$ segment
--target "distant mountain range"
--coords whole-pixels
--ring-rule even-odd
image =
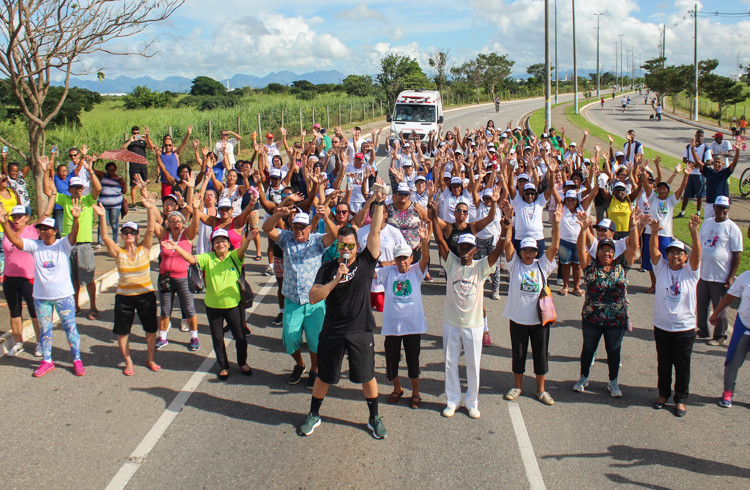
[[[105,94],[112,93],[130,93],[135,86],[145,86],[155,91],[189,92],[192,82],[192,78],[178,77],[169,77],[163,80],[157,80],[150,77],[143,77],[133,78],[125,76],[121,76],[113,79],[105,79],[100,82],[96,80],[83,80],[76,78],[71,78],[70,85]],[[229,89],[246,87],[261,88],[271,83],[277,83],[288,85],[297,80],[306,80],[314,84],[331,83],[340,83],[346,76],[337,70],[329,70],[298,74],[288,71],[273,72],[263,77],[259,77],[251,75],[237,74],[228,80]],[[227,80],[221,79],[222,84],[227,85]]]

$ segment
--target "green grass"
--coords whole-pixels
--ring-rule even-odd
[[[590,136],[598,139],[604,142],[608,142],[608,137],[610,133],[592,123],[579,114],[574,114],[572,102],[564,102],[570,105],[565,108],[565,116],[572,124],[582,130],[588,128]],[[661,166],[673,170],[675,166],[681,159],[650,149],[646,147],[644,151],[644,159],[651,161],[657,156],[662,156]],[[674,218],[673,231],[675,237],[686,243],[692,243],[688,227],[688,218]],[[544,107],[531,114],[530,123],[533,131],[538,134],[543,130],[544,122]],[[744,247],[738,271],[750,270],[750,240],[743,240]],[[730,181],[730,192],[736,200],[743,199],[739,194],[739,179],[732,177]],[[696,211],[695,200],[690,200],[686,209],[686,216],[693,215]],[[624,147],[625,139],[613,134],[615,147]],[[579,109],[587,103],[597,99],[593,98],[583,102],[579,102]],[[744,236],[747,230],[742,230]],[[539,126],[534,126],[535,122]]]

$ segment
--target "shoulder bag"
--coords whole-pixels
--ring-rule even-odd
[[[238,284],[240,292],[240,305],[242,309],[247,309],[252,307],[254,302],[254,293],[250,285],[246,280],[243,275],[241,266],[234,260],[234,257],[231,257],[231,259],[237,268],[238,272]]]
[[[540,323],[544,326],[551,325],[555,323],[557,319],[557,316],[555,308],[551,295],[551,291],[549,287],[545,276],[537,261],[537,266],[541,275],[542,283],[542,287],[539,295],[537,307]]]

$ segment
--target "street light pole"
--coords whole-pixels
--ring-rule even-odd
[[[593,15],[597,16],[597,24],[596,28],[597,34],[596,55],[597,85],[597,98],[601,98],[600,91],[600,67],[599,62],[600,64],[599,49],[600,45],[599,40],[600,27],[599,26],[599,19],[602,13],[596,13]]]
[[[552,125],[551,116],[551,97],[550,99],[551,91],[550,66],[549,33],[550,22],[549,15],[549,0],[545,0],[544,4],[545,10],[545,119]]]
[[[574,94],[574,113],[577,114],[579,113],[578,95],[578,86],[576,56],[576,42],[575,19],[575,0],[571,0],[572,10],[572,23],[573,45],[573,62]]]
[[[555,104],[558,104],[559,83],[558,53],[557,44],[557,10],[556,8],[557,0],[554,0],[554,61],[555,83]]]
[[[616,87],[619,83],[618,62],[618,48],[619,42],[615,41],[617,42],[614,42],[615,46],[615,85]]]
[[[622,39],[624,35],[622,34],[617,34],[620,38],[619,44],[620,46],[620,87],[621,93],[624,92],[622,84],[623,80],[623,72],[622,68],[623,60],[622,52],[623,44]]]
[[[698,122],[699,114],[699,106],[698,83],[698,67],[697,44],[697,38],[698,34],[697,25],[697,4],[695,4],[693,13],[694,17],[694,103],[693,120]]]

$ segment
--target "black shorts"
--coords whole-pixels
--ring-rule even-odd
[[[22,277],[17,277],[5,276],[3,284],[3,290],[8,306],[11,318],[20,318],[22,315],[22,302],[26,302],[27,308],[31,319],[36,318],[33,296],[33,286],[30,280]]]
[[[689,199],[693,198],[697,198],[702,199],[706,197],[706,191],[705,178],[703,175],[689,174],[688,181],[684,193],[685,198]]]
[[[372,332],[357,332],[340,335],[325,336],[321,332],[318,345],[318,377],[327,384],[337,384],[339,380],[344,353],[348,353],[349,371],[349,380],[354,383],[367,383],[375,377],[374,362],[374,338]]]
[[[134,179],[135,175],[140,175],[143,181],[146,182],[148,179],[148,164],[129,163],[129,167],[130,187],[136,185]]]
[[[145,333],[156,333],[158,329],[156,294],[152,291],[138,295],[126,295],[116,294],[114,310],[115,320],[113,329],[113,333],[117,335],[128,335],[131,331],[136,311]]]

